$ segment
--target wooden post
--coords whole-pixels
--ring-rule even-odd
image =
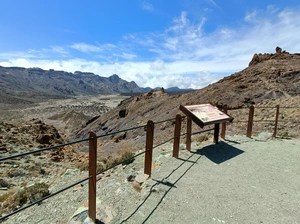
[[[192,121],[190,117],[191,116],[187,116],[187,126],[186,141],[186,149],[189,151],[191,151],[191,133],[192,127],[191,129],[192,125]]]
[[[215,144],[218,144],[219,132],[220,127],[220,123],[216,123],[215,125],[214,132],[214,140],[213,140]]]
[[[246,136],[250,138],[251,138],[252,134],[253,121],[254,111],[254,106],[250,106],[249,113],[248,121],[247,132]]]
[[[225,139],[226,129],[226,122],[223,122],[222,125],[221,134],[221,138]],[[223,111],[226,115],[227,113],[227,105],[225,105],[223,109]]]
[[[276,105],[276,109],[275,122],[273,136],[273,138],[276,138],[277,132],[278,119],[279,113],[279,105]]]
[[[148,174],[150,177],[151,175],[152,160],[153,144],[154,129],[154,125],[153,121],[149,120],[147,123],[146,143],[145,154],[144,172],[144,174]]]
[[[94,223],[96,220],[96,171],[97,151],[97,137],[95,133],[91,131],[89,137],[89,177],[90,175],[89,182],[89,191],[88,196],[89,194],[88,203],[88,211],[89,217]]]
[[[181,115],[177,114],[176,116],[175,127],[174,133],[173,148],[173,157],[177,158],[178,160],[179,151],[180,139],[181,123]]]

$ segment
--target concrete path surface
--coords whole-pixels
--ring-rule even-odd
[[[282,140],[265,140],[257,138],[250,139],[242,136],[233,136],[218,144],[206,143],[197,145],[193,143],[191,154],[185,150],[180,150],[180,159],[168,158],[162,162],[160,168],[153,170],[152,179],[155,183],[151,188],[150,192],[136,207],[129,209],[127,217],[115,223],[200,223],[277,223],[300,223],[300,141],[296,139]]]

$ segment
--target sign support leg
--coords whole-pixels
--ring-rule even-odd
[[[221,124],[217,123],[215,124],[214,133],[214,140],[213,140],[215,144],[218,144],[219,133],[220,125]]]

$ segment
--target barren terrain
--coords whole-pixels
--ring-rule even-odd
[[[7,95],[5,102],[0,103],[0,156],[2,157],[77,140],[84,139],[89,136],[90,131],[94,131],[98,135],[110,135],[99,139],[97,147],[99,159],[97,169],[102,170],[114,163],[124,155],[131,155],[145,148],[145,126],[148,120],[154,121],[154,145],[158,145],[174,137],[174,119],[177,114],[185,115],[179,110],[179,105],[210,103],[221,108],[228,106],[228,114],[234,118],[233,123],[228,123],[226,136],[246,135],[249,108],[252,104],[255,108],[254,114],[253,137],[269,141],[272,137],[276,112],[275,106],[280,105],[277,139],[292,140],[300,136],[300,65],[300,55],[283,52],[278,52],[274,54],[255,54],[248,67],[242,71],[234,74],[202,89],[185,94],[171,95],[165,93],[163,89],[146,93],[136,96],[128,97],[117,95],[85,96],[79,96],[66,99],[34,99],[18,97]],[[87,142],[73,146],[67,146],[43,153],[36,153],[20,158],[12,159],[1,162],[0,192],[2,215],[6,213],[9,209],[8,205],[16,201],[16,193],[30,188],[35,182],[46,183],[51,191],[68,183],[59,178],[63,175],[81,175],[88,169],[87,156],[88,147]],[[111,205],[105,204],[108,213],[98,215],[100,220],[109,220],[108,223],[118,223],[126,214],[119,211],[115,212],[109,210]],[[211,139],[212,133],[207,133],[193,136],[191,141],[200,143]],[[71,200],[69,215],[79,202],[83,202],[86,198],[79,196]],[[108,182],[102,187],[109,188],[114,184],[120,185],[120,180],[115,183],[108,173],[104,175]],[[132,171],[136,175],[143,171],[135,172],[135,168],[129,172],[118,171],[116,175],[128,175]],[[183,116],[181,133],[186,133],[186,118]],[[32,201],[32,197],[27,197],[25,201],[10,210],[17,208]],[[18,216],[17,220],[29,220],[29,213],[24,216]],[[253,157],[262,155],[262,162],[266,155],[257,151]],[[259,148],[259,143],[244,150],[251,152],[252,147]],[[193,132],[201,130],[197,125],[193,124]],[[242,217],[227,223],[237,223],[244,218]],[[175,218],[170,216],[168,220],[163,221],[175,222]],[[123,189],[115,189],[117,194],[122,194]],[[299,150],[299,141],[295,141],[295,148]],[[262,149],[267,153],[269,148],[265,145]],[[53,214],[62,212],[56,210],[56,203]],[[213,216],[213,221],[223,220]],[[133,203],[139,203],[139,195]],[[171,151],[169,146],[162,151]],[[271,170],[265,175],[274,175]],[[185,143],[184,134],[180,142]],[[112,195],[114,203],[119,201]],[[249,175],[246,171],[251,168],[247,166],[244,171]],[[55,223],[66,223],[60,221],[56,219]],[[215,200],[213,191],[211,200]],[[136,126],[140,128],[129,130]],[[109,199],[104,203],[111,203]],[[49,223],[48,219],[43,223]]]
[[[129,97],[118,95],[99,95],[101,96],[80,97],[65,99],[52,99],[32,104],[0,104],[1,121],[16,123],[20,123],[34,119],[40,119],[49,125],[53,125],[57,128],[61,135],[68,139],[69,135],[73,131],[85,125],[88,121],[94,117],[100,116],[117,106],[120,102]]]

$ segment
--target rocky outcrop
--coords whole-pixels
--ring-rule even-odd
[[[281,48],[277,46],[275,50],[277,52],[273,54],[274,53],[257,54],[255,53],[252,58],[252,59],[249,64],[249,67],[255,65],[264,61],[266,61],[272,59],[288,59],[293,58],[293,55],[288,52],[287,52],[284,50],[283,52]],[[298,55],[297,53],[296,55]]]
[[[48,125],[38,119],[34,119],[25,123],[13,124],[15,123],[0,122],[0,153],[1,157],[5,157],[11,155],[25,152],[60,144],[62,144],[64,141],[54,126]],[[12,177],[16,176],[37,175],[43,175],[47,173],[41,164],[46,162],[49,159],[56,162],[62,161],[64,157],[64,149],[60,149],[55,151],[37,152],[28,156],[18,157],[14,160],[7,160],[1,164],[1,169],[0,174],[2,178],[8,175]]]

